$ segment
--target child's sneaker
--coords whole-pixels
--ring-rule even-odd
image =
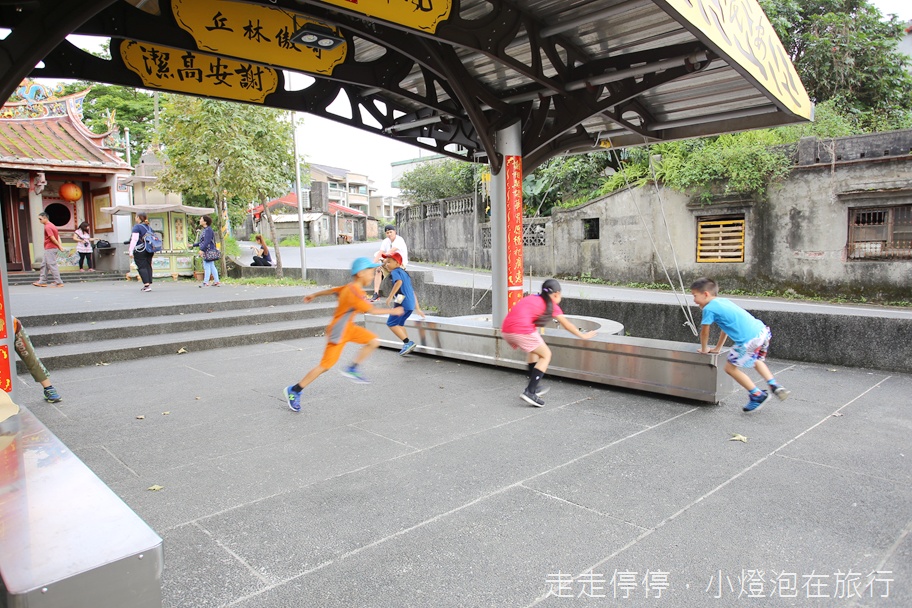
[[[743,407],[743,411],[748,412],[753,412],[760,409],[770,397],[769,393],[761,390],[760,396],[751,394],[749,402]]]
[[[402,356],[406,355],[413,351],[417,346],[415,342],[411,340],[405,344],[399,352],[399,355]]]
[[[293,390],[293,386],[289,386],[284,389],[284,393],[287,402],[291,410],[296,412],[300,412],[301,407],[300,402],[301,397],[301,393]]]
[[[537,395],[526,390],[521,396],[522,399],[531,405],[538,407],[544,407],[544,401]]]
[[[769,387],[775,396],[781,401],[786,400],[790,394],[790,391],[782,386],[777,384],[770,384]]]
[[[356,369],[348,368],[341,372],[344,377],[355,383],[360,384],[370,384],[370,381],[362,374]]]
[[[374,292],[369,301],[370,302],[372,303],[377,301],[380,299],[380,295],[378,292]]]
[[[43,389],[44,395],[45,400],[50,403],[58,403],[62,401],[61,397],[57,391],[53,386],[49,386]]]

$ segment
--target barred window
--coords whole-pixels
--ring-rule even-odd
[[[744,216],[729,216],[720,218],[698,218],[697,235],[697,248],[696,261],[709,263],[736,262],[744,262],[745,224]]]
[[[861,208],[849,210],[849,223],[847,253],[848,259],[912,259],[912,205],[877,208]]]
[[[599,218],[590,218],[588,219],[583,219],[583,238],[586,240],[599,240]]]

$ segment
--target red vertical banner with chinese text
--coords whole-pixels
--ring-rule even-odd
[[[9,332],[12,328],[7,328],[6,317],[6,311],[3,293],[4,292],[2,282],[5,278],[0,275],[0,389],[8,393],[12,392],[13,388],[12,379],[12,375],[13,363],[11,359],[10,352],[7,344]]]
[[[508,311],[523,297],[523,218],[522,177],[522,156],[506,156],[504,165],[506,188],[507,263],[507,309]]]

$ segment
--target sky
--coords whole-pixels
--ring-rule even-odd
[[[297,135],[299,154],[308,162],[347,169],[355,173],[366,174],[372,181],[379,195],[395,195],[399,192],[391,186],[392,172],[390,163],[431,154],[419,148],[395,141],[387,137],[365,132],[330,120],[307,114],[298,114],[298,119],[304,123],[299,126]],[[896,14],[905,21],[912,20],[912,0],[871,0],[885,14]],[[97,48],[97,40],[90,37],[74,37],[83,41],[74,43],[84,48]],[[296,86],[304,86],[307,80],[302,80]]]

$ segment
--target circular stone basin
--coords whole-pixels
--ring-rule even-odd
[[[565,315],[565,318],[572,322],[581,332],[595,331],[600,334],[620,335],[624,335],[624,327],[621,323],[611,320],[601,318],[573,315]],[[491,315],[473,315],[447,318],[448,320],[479,327],[491,327],[492,324]],[[566,331],[555,321],[553,324],[546,327],[549,334],[553,331],[562,332]]]

